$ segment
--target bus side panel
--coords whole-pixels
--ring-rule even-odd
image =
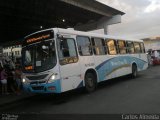
[[[148,61],[147,56],[144,52],[143,54],[138,54],[134,56],[136,57],[143,60],[144,61],[146,61],[145,64],[142,69],[138,69],[138,71],[140,71],[144,70],[148,68]],[[139,61],[138,66],[141,66],[142,63]]]
[[[109,74],[111,75],[106,78],[106,76],[105,78],[107,71],[110,71],[107,69],[112,69],[110,67],[112,66],[107,66],[109,65],[106,66],[105,64],[101,64],[106,62],[104,61],[106,61],[113,58],[115,56],[105,55],[99,55],[101,56],[95,55],[94,58],[95,62],[95,66],[101,65],[105,65],[101,68],[103,69],[97,70],[97,67],[96,69],[98,73],[98,82],[113,78],[117,77],[116,76],[116,73],[114,72],[111,74]]]
[[[81,72],[80,65],[79,61],[80,61],[78,57],[77,59],[79,60],[75,63],[69,63],[64,65],[60,65],[61,81],[61,88],[62,92],[64,92],[74,89],[78,88],[83,86],[83,80],[81,76]],[[76,46],[76,36],[74,35],[62,33],[59,33],[65,38],[66,35],[66,38],[70,38],[74,39],[75,43]]]
[[[92,69],[96,68],[95,67],[95,63],[94,58],[93,56],[79,56],[80,68],[81,70],[80,74],[81,72],[81,76],[84,82],[85,79],[85,75],[87,70]],[[83,81],[83,86],[85,86],[85,84]]]
[[[99,80],[99,81],[103,81],[109,79],[122,76],[125,75],[130,74],[132,69],[132,63],[136,63],[139,71],[146,69],[146,67],[147,61],[144,60],[137,57],[135,56],[137,55],[129,55],[127,56],[117,56],[107,57],[110,58],[106,60],[99,64],[96,68],[97,72],[98,72]]]

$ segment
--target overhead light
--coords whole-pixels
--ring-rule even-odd
[[[40,29],[44,28],[42,27],[44,26],[40,26]]]
[[[65,19],[61,20],[64,22],[65,22]]]

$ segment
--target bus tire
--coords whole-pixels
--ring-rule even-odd
[[[134,64],[132,66],[132,71],[131,76],[132,78],[136,78],[138,74],[137,66]]]
[[[91,72],[87,72],[85,76],[85,89],[88,93],[92,93],[91,92],[95,91],[95,90],[97,86],[96,76]]]

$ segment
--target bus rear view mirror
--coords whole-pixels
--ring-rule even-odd
[[[61,40],[63,40],[63,38],[64,40],[63,35],[57,34],[57,38]]]

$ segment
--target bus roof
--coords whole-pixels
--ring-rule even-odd
[[[128,39],[120,37],[119,37],[108,35],[101,34],[90,32],[76,31],[78,30],[70,29],[56,28],[49,28],[51,29],[47,29],[39,31],[38,31],[27,36],[25,38],[37,33],[44,31],[51,30],[58,31],[59,33],[66,34],[76,35],[85,36],[98,37],[111,39],[122,40],[132,41],[143,42],[143,40],[135,39],[130,39],[126,38]]]
[[[120,37],[113,36],[109,35],[100,34],[91,32],[87,32],[79,31],[72,29],[74,30],[68,29],[57,28],[57,30],[61,33],[67,34],[78,35],[88,36],[95,37],[109,38],[110,39],[123,40],[132,41],[143,42],[143,40],[135,39],[128,39]]]

